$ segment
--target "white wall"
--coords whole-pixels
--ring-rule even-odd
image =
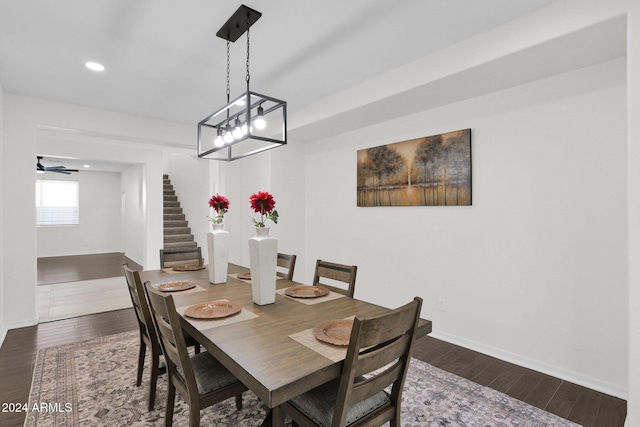
[[[625,61],[618,60],[359,130],[309,145],[306,166],[307,272],[317,257],[359,266],[356,296],[386,306],[398,306],[417,295],[424,298],[423,316],[433,320],[436,335],[544,370],[617,395],[625,394],[627,381],[627,319],[626,180]],[[473,207],[356,207],[356,150],[465,128],[472,128]],[[444,311],[437,311],[437,299],[444,300]]]
[[[42,257],[122,252],[121,213],[121,180],[120,173],[82,171],[71,175],[49,173],[39,176],[38,179],[62,180],[79,181],[79,224],[70,226],[46,226],[37,228],[37,256]]]
[[[11,210],[5,203],[3,220],[5,324],[9,329],[37,323],[36,302],[36,270],[35,175],[33,168],[37,152],[90,159],[101,159],[143,165],[144,206],[148,213],[143,226],[143,241],[135,242],[144,248],[140,260],[137,254],[131,257],[147,269],[159,268],[158,250],[162,247],[162,188],[163,152],[195,145],[196,127],[110,112],[69,104],[65,104],[9,94],[3,95],[4,133],[3,173],[4,179],[3,200],[11,200]]]
[[[270,235],[278,238],[278,252],[298,255],[294,278],[299,281],[312,280],[305,276],[303,267],[305,242],[305,209],[304,146],[292,142],[284,146],[237,161],[225,165],[226,176],[223,194],[229,198],[231,204],[229,213],[225,217],[226,228],[231,234],[230,262],[248,267],[250,263],[248,247],[248,239],[255,235],[255,228],[251,218],[259,219],[259,215],[250,208],[249,196],[258,191],[267,191],[273,194],[276,204],[275,208],[280,216],[277,225],[268,220],[267,225],[270,229]]]
[[[640,2],[630,1],[628,15],[628,35],[627,39],[628,59],[627,77],[628,81],[628,94],[627,98],[628,106],[627,116],[628,126],[628,162],[629,168],[628,183],[629,261],[629,311],[630,315],[629,334],[629,386],[626,427],[640,425],[640,273],[640,206],[640,122],[638,118],[640,114]]]
[[[142,266],[145,262],[146,222],[147,217],[146,194],[146,171],[145,165],[136,164],[129,167],[121,173],[121,184],[120,188],[124,196],[122,213],[124,217],[125,238],[123,243],[126,256]]]
[[[3,227],[0,227],[0,345],[1,345],[6,335],[7,330],[5,320],[5,299],[4,295],[5,291],[4,278],[4,242]],[[4,92],[1,84],[0,87],[0,164],[3,164],[4,150],[4,137],[3,114],[3,98]],[[4,174],[0,173],[0,224],[4,224],[4,217],[3,213],[4,205]]]

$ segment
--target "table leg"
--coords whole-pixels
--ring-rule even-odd
[[[272,427],[273,423],[273,409],[271,409],[267,414],[261,425],[261,427]]]
[[[275,427],[284,427],[285,423],[285,417],[283,412],[279,406],[277,406],[271,410],[272,414],[272,426]]]

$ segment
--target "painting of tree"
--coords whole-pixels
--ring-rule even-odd
[[[420,206],[471,205],[471,129],[465,129],[371,148],[358,151],[357,170],[357,206]]]

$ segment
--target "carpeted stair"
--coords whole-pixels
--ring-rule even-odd
[[[163,246],[165,251],[180,250],[186,250],[190,249],[197,250],[198,246],[196,242],[183,212],[172,184],[168,175],[164,173],[163,178],[163,184],[164,220],[163,224],[164,236],[164,242]],[[187,252],[182,259],[175,260],[179,264],[183,261],[192,261],[193,256]]]

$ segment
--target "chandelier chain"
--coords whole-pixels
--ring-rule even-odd
[[[226,80],[226,89],[227,103],[229,102],[230,98],[230,42],[231,41],[227,40],[227,64],[226,73],[227,71]]]
[[[250,64],[250,31],[248,27],[247,29],[247,45],[246,66],[246,81],[248,85],[250,81],[250,70],[249,72]],[[249,20],[248,18],[247,21]]]

